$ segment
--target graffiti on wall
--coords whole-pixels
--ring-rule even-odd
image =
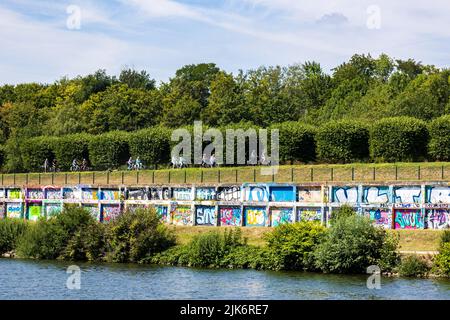
[[[101,221],[100,210],[98,205],[92,204],[84,204],[83,203],[82,208],[88,211],[97,221]]]
[[[47,218],[58,215],[62,210],[62,205],[58,203],[46,203],[44,206],[44,211]]]
[[[448,209],[430,209],[426,211],[426,228],[429,229],[443,229],[450,228],[450,210]]]
[[[102,189],[99,193],[99,199],[102,200],[120,200],[119,195],[119,190],[115,189]]]
[[[312,207],[299,207],[301,208],[297,208],[297,221],[322,221],[322,215],[323,217],[322,209],[319,207],[314,208]]]
[[[228,186],[226,187],[219,187],[217,190],[217,200],[220,201],[240,201],[241,197],[241,190],[239,186]]]
[[[34,188],[32,189],[27,189],[27,198],[30,199],[44,199],[44,191],[42,189]]]
[[[6,206],[6,214],[7,218],[22,218],[22,204],[20,203],[7,203]]]
[[[417,186],[417,187],[406,186],[408,187],[395,187],[394,190],[394,195],[395,203],[411,204],[414,203],[418,204],[421,200],[421,187]]]
[[[169,200],[171,197],[171,193],[169,188],[160,187],[162,188],[155,187],[157,188],[150,188],[149,191],[150,196],[151,200]]]
[[[156,205],[155,208],[156,211],[159,216],[161,221],[166,222],[168,222],[168,207],[163,205]]]
[[[339,203],[357,203],[358,201],[358,197],[359,193],[358,191],[358,187],[333,187],[332,190],[332,202]]]
[[[98,191],[97,189],[89,188],[83,188],[82,191],[82,199],[85,200],[99,200],[98,195]]]
[[[213,226],[217,225],[217,219],[216,210],[215,206],[196,206],[196,225],[202,225]]]
[[[424,229],[425,225],[424,224],[425,221],[423,213],[421,209],[394,209],[395,221],[395,229]]]
[[[195,192],[196,194],[195,196],[196,200],[201,200],[199,201],[206,200],[215,200],[216,198],[216,193],[215,188],[211,188],[196,188]]]
[[[0,198],[6,198],[6,194],[5,189],[0,189]]]
[[[148,200],[149,198],[147,190],[144,188],[135,188],[131,189],[128,189],[126,195],[127,193],[127,199],[130,200]]]
[[[27,219],[31,221],[36,221],[41,217],[42,213],[42,204],[38,203],[29,203],[27,207]]]
[[[13,189],[7,189],[7,198],[10,199],[20,199],[22,198],[22,194],[21,189],[15,188]]]
[[[450,187],[429,187],[431,186],[427,187],[427,203],[438,204],[450,204]]]
[[[390,202],[390,196],[389,187],[385,186],[373,186],[369,187],[364,187],[363,190],[363,200],[362,198],[363,203],[372,204],[386,204]]]
[[[270,201],[275,202],[294,202],[296,199],[295,191],[293,186],[276,186],[272,186],[269,188],[270,192]]]
[[[121,211],[120,209],[120,205],[110,204],[105,204],[103,205],[102,206],[102,220],[105,222],[109,222],[115,219],[119,216]]]
[[[381,226],[387,229],[393,228],[392,227],[392,214],[391,210],[383,208],[364,208],[363,211],[364,216],[368,217],[375,225]]]
[[[220,225],[225,226],[240,226],[242,223],[242,215],[241,208],[239,207],[219,207],[219,217]]]
[[[265,185],[262,185],[258,186],[248,186],[244,187],[244,200],[247,201],[261,202],[265,202],[269,201],[270,195],[269,191],[269,187]]]
[[[274,227],[278,226],[282,224],[291,223],[293,223],[295,219],[294,215],[293,210],[292,208],[272,208],[271,211],[271,225]]]
[[[172,223],[176,225],[192,225],[192,211],[190,206],[184,206],[172,205],[172,209],[171,213],[172,219]]]
[[[309,203],[321,203],[323,199],[322,198],[322,192],[320,187],[318,188],[310,187],[312,188],[298,187],[297,188],[297,197],[298,202]]]
[[[268,226],[269,224],[269,219],[267,209],[264,207],[246,207],[244,211],[245,213],[245,225],[248,226]]]
[[[69,188],[64,188],[63,191],[63,199],[70,200],[80,200],[81,198],[81,189],[80,189],[76,187],[73,187]]]
[[[179,200],[184,201],[192,200],[192,197],[191,188],[174,188],[173,191],[173,197],[175,200]]]
[[[57,200],[62,199],[61,189],[51,188],[47,188],[49,189],[45,189],[45,198],[51,200]]]

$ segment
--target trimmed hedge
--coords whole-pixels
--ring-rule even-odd
[[[94,137],[88,134],[74,134],[65,136],[59,138],[55,141],[53,150],[58,164],[61,170],[70,170],[72,163],[73,159],[82,160],[83,158],[89,161],[89,154],[88,149],[89,141]]]
[[[316,152],[315,135],[315,131],[313,127],[302,124],[298,122],[284,122],[284,123],[272,125],[271,129],[279,129],[279,156],[281,162],[292,161],[298,161],[306,163],[315,160]]]
[[[53,151],[55,143],[57,139],[56,137],[41,136],[28,139],[23,141],[20,146],[23,164],[23,168],[27,171],[31,172],[42,171],[45,159],[48,159],[50,165],[55,156]]]
[[[129,157],[129,147],[128,145],[129,133],[121,131],[113,131],[101,135],[93,136],[88,145],[89,158],[93,167],[100,170],[113,169],[125,164]]]
[[[142,162],[147,166],[158,164],[167,164],[170,160],[171,149],[170,146],[170,135],[171,131],[169,129],[162,127],[152,127],[154,128],[144,129],[130,134],[129,141],[129,145],[130,153],[133,158],[139,157]]]
[[[425,121],[410,117],[396,117],[394,118],[386,118],[379,121],[374,124],[371,131],[370,142],[372,158],[376,161],[385,162],[408,161],[418,161],[426,159],[427,155],[427,148],[429,135]]]
[[[433,160],[442,161],[450,161],[450,115],[446,115],[433,120],[428,127],[430,136],[429,151],[429,155]]]
[[[340,121],[332,121],[320,127],[316,135],[317,150],[317,154],[320,161],[331,163],[347,163],[362,160],[366,160],[369,156],[369,131],[367,127],[360,122],[347,120]]]

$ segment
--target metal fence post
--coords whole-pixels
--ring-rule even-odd
[[[330,169],[331,179],[332,182],[334,179],[334,171],[332,166]]]
[[[310,168],[310,180],[313,181],[314,179],[314,168]]]
[[[418,169],[418,180],[421,180],[421,168],[419,164]]]
[[[356,168],[352,167],[352,181],[354,181],[355,173],[355,169]]]
[[[376,167],[373,167],[373,181],[377,180],[376,179]]]
[[[110,174],[108,170],[107,172],[107,176],[106,177],[107,181],[107,185],[109,185],[110,178]]]
[[[292,166],[291,171],[291,182],[294,182],[294,169]]]
[[[253,168],[253,182],[256,182],[256,170],[257,169]]]
[[[395,169],[395,179],[397,182],[398,178],[398,168],[396,164]]]
[[[239,170],[235,169],[235,181],[237,184],[238,180],[238,171]]]

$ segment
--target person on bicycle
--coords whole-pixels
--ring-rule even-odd
[[[132,170],[133,169],[133,165],[134,163],[132,157],[130,157],[127,163],[128,167],[128,170]]]
[[[71,171],[78,171],[78,163],[76,157],[74,160],[73,158],[71,169]]]

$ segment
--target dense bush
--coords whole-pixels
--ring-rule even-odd
[[[388,258],[383,255],[387,252],[396,252],[396,247],[395,242],[389,240],[389,235],[382,229],[371,224],[369,220],[360,216],[349,216],[351,217],[341,218],[336,220],[328,231],[324,241],[318,245],[314,253],[316,267],[325,272],[336,273],[365,273],[367,268],[372,265],[378,265],[389,266],[388,262],[396,262],[395,258],[396,254],[391,254]]]
[[[62,213],[48,220],[42,219],[30,226],[18,241],[17,250],[18,255],[22,257],[43,259],[70,258],[80,257],[80,254],[75,252],[68,256],[66,252],[68,243],[81,232],[85,233],[93,225],[97,224],[96,220],[92,217],[90,213],[82,208],[75,206],[66,206]],[[86,251],[80,245],[77,250]]]
[[[266,239],[269,250],[273,252],[275,259],[277,269],[292,270],[300,270],[313,268],[313,251],[327,230],[319,222],[299,222],[299,223],[289,224],[284,224],[277,227],[271,232],[266,235]]]
[[[26,230],[28,226],[27,222],[22,220],[8,219],[0,219],[0,254],[6,253],[15,249],[18,240]]]
[[[377,161],[385,161],[389,162],[402,161],[415,161],[424,160],[427,155],[427,148],[429,137],[428,129],[424,121],[409,117],[398,117],[396,118],[389,118],[383,119],[375,123],[372,128],[370,138],[371,156]]]
[[[407,256],[406,258],[402,259],[398,269],[399,274],[402,276],[407,277],[419,277],[426,276],[430,269],[425,260],[415,255],[411,255],[413,256]]]
[[[108,247],[107,260],[114,262],[141,262],[148,261],[155,254],[165,250],[175,245],[175,237],[172,231],[168,229],[165,225],[161,223],[159,217],[154,209],[140,209],[133,212],[129,211],[125,212],[109,224],[107,230],[107,241]]]
[[[434,262],[433,268],[436,273],[447,276],[450,276],[450,230],[445,230],[441,235],[439,250],[439,254],[435,257]]]
[[[20,146],[20,150],[22,158],[23,163],[22,164],[24,169],[31,172],[42,171],[45,159],[49,159],[49,165],[50,165],[55,156],[53,150],[55,141],[58,139],[54,137],[41,136],[37,137],[23,140]]]
[[[431,122],[428,127],[430,135],[429,154],[433,160],[444,161],[450,161],[450,114],[436,119]]]
[[[129,157],[129,150],[128,143],[129,133],[119,131],[115,131],[99,135],[93,136],[88,145],[89,157],[93,167],[100,170],[117,168],[121,165],[125,164]]]
[[[142,162],[148,167],[157,164],[167,164],[170,160],[170,130],[163,127],[155,127],[142,130],[130,134],[129,143],[130,154],[134,158],[139,157]]]
[[[353,207],[352,207],[349,205],[345,204],[336,209],[333,209],[331,215],[331,223],[332,223],[338,219],[357,215]]]
[[[284,123],[272,125],[272,129],[279,129],[279,157],[281,162],[293,161],[308,162],[315,160],[316,149],[314,137],[315,131],[313,127],[304,125],[299,122],[284,122]]]
[[[364,124],[360,122],[347,120],[341,121],[332,121],[320,127],[316,135],[317,147],[317,154],[320,161],[332,163],[343,163],[364,160],[369,157],[369,131]]]
[[[68,170],[71,168],[72,162],[75,159],[79,160],[85,159],[89,161],[88,145],[90,140],[92,139],[92,136],[87,134],[75,134],[71,135],[68,135],[57,138],[55,141],[53,150],[58,164],[58,168],[62,170]]]

